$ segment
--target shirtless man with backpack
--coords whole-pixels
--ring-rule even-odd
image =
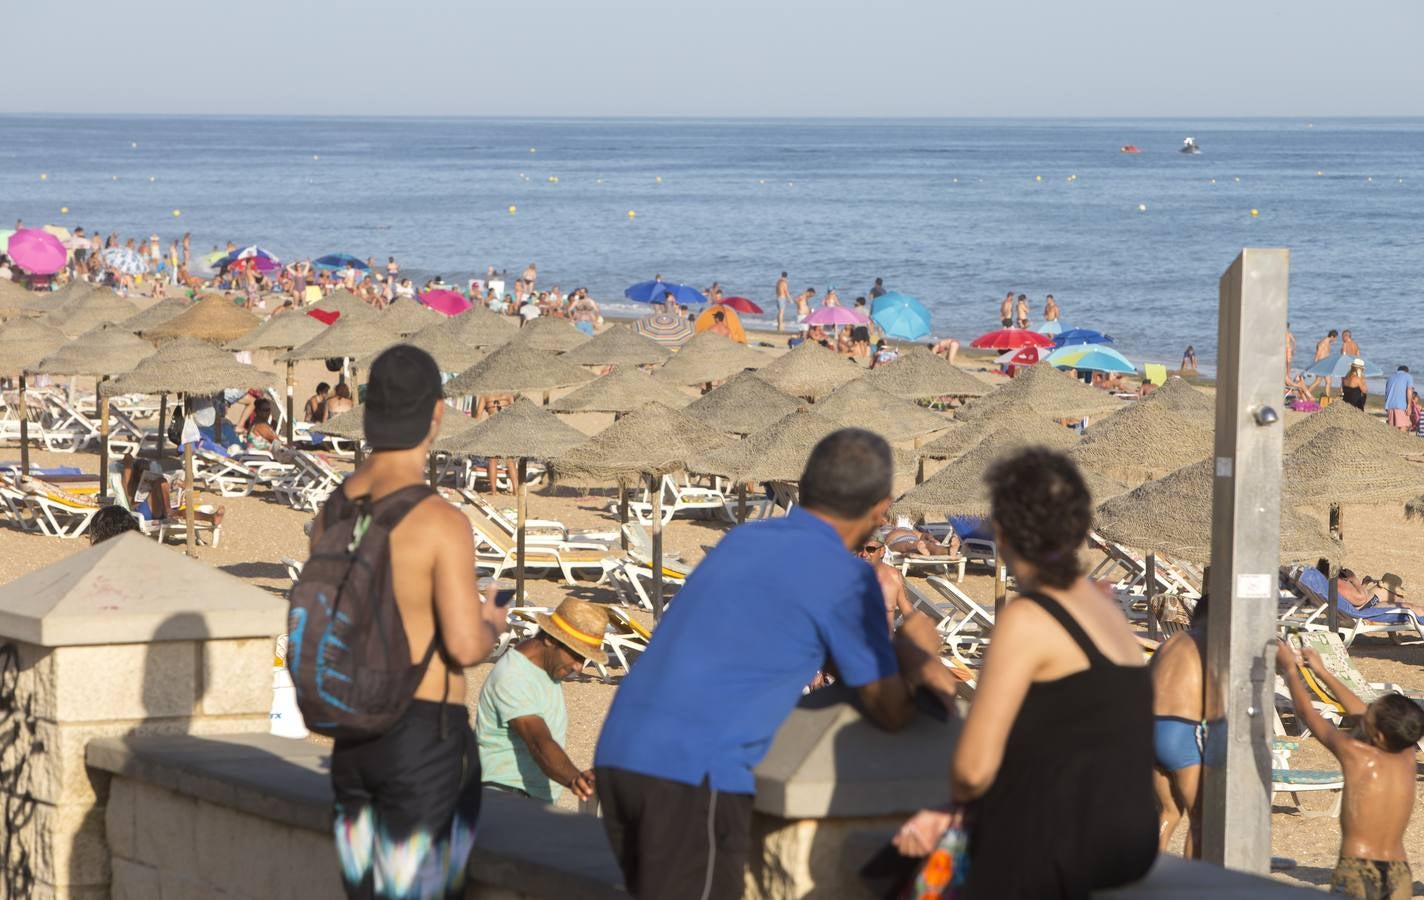
[[[506,611],[476,589],[474,540],[467,519],[424,484],[427,454],[445,413],[439,369],[426,352],[400,344],[382,353],[371,366],[365,405],[365,431],[372,453],[328,500],[312,529],[311,556],[291,594],[288,661],[307,728],[336,739],[330,763],[335,802],[334,829],[345,888],[351,897],[460,897],[481,801],[478,753],[464,704],[463,668],[483,662],[506,626]]]

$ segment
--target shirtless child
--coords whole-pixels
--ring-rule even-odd
[[[1303,725],[1337,758],[1343,771],[1345,784],[1340,819],[1342,836],[1339,860],[1331,880],[1331,893],[1373,900],[1408,900],[1412,894],[1413,880],[1403,840],[1414,801],[1416,769],[1416,744],[1424,735],[1424,707],[1397,693],[1386,694],[1367,705],[1330,673],[1313,648],[1306,648],[1303,661],[1350,716],[1359,716],[1360,723],[1352,733],[1339,730],[1317,712],[1298,670],[1301,660],[1288,644],[1283,642],[1277,648],[1277,663],[1289,687],[1293,706]]]

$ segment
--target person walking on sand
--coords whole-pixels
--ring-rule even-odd
[[[1406,900],[1413,896],[1413,879],[1403,838],[1414,806],[1417,742],[1424,738],[1424,707],[1398,693],[1387,693],[1367,705],[1331,672],[1314,649],[1308,647],[1300,658],[1287,642],[1277,645],[1277,665],[1288,686],[1294,710],[1301,724],[1339,761],[1345,779],[1340,816],[1341,840],[1339,859],[1330,881],[1331,893],[1368,900]],[[1343,708],[1344,715],[1358,717],[1359,724],[1353,732],[1342,731],[1320,715],[1299,673],[1303,663]]]
[[[890,506],[894,468],[889,444],[877,434],[846,428],[826,437],[812,449],[800,479],[800,503],[785,517],[740,526],[727,533],[699,564],[668,609],[642,656],[620,684],[600,736],[595,756],[596,786],[608,838],[632,896],[643,898],[742,898],[746,864],[752,848],[753,770],[766,753],[777,730],[828,657],[836,665],[841,683],[856,692],[863,714],[878,726],[894,732],[909,724],[916,714],[911,691],[923,684],[951,709],[957,682],[938,658],[939,639],[929,618],[917,612],[908,616],[892,642],[886,627],[886,608],[874,568],[856,557]]]
[[[1318,340],[1313,361],[1318,362],[1331,355],[1334,343],[1339,335],[1338,330],[1330,329],[1326,336]],[[1311,383],[1312,392],[1323,379],[1327,395],[1330,387],[1330,378],[1321,376],[1317,376]]]
[[[1384,404],[1388,424],[1398,430],[1407,431],[1411,430],[1410,402],[1414,389],[1414,381],[1408,365],[1401,365],[1386,381],[1384,392]]]
[[[1006,328],[1012,327],[1014,320],[1014,305],[1015,295],[1011,289],[1005,296],[1000,305],[1000,313],[1001,327]]]
[[[467,518],[424,485],[428,455],[444,414],[439,367],[426,352],[404,344],[383,351],[371,365],[365,400],[365,438],[372,452],[324,505],[312,528],[312,548],[318,547],[324,532],[359,515],[379,516],[388,501],[409,507],[389,533],[389,585],[412,660],[422,660],[423,671],[408,709],[388,732],[359,740],[337,739],[331,751],[330,774],[334,796],[334,826],[342,881],[349,897],[460,898],[481,802],[480,760],[464,703],[464,668],[483,662],[507,625],[505,610],[476,590],[474,544]]]
[[[797,310],[798,321],[803,320],[811,313],[810,301],[816,296],[816,290],[813,288],[807,288],[795,297],[794,300]]]
[[[777,328],[778,332],[784,331],[784,312],[790,300],[788,273],[783,271],[776,283],[775,290],[775,298],[777,306]]]

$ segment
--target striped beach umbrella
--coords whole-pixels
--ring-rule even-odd
[[[679,347],[690,339],[695,334],[693,325],[689,320],[676,313],[661,311],[639,320],[635,325],[635,332],[653,341],[666,346]]]

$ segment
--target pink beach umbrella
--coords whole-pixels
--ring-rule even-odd
[[[7,243],[7,254],[19,267],[33,274],[48,275],[59,272],[66,264],[69,253],[60,239],[40,229],[26,228],[17,231],[11,235]]]
[[[471,308],[472,304],[466,297],[456,291],[444,289],[432,289],[419,294],[420,301],[430,308],[447,316],[455,316]]]
[[[868,318],[852,309],[843,307],[823,307],[816,310],[801,321],[805,324],[814,325],[848,326],[863,325],[868,323]]]

